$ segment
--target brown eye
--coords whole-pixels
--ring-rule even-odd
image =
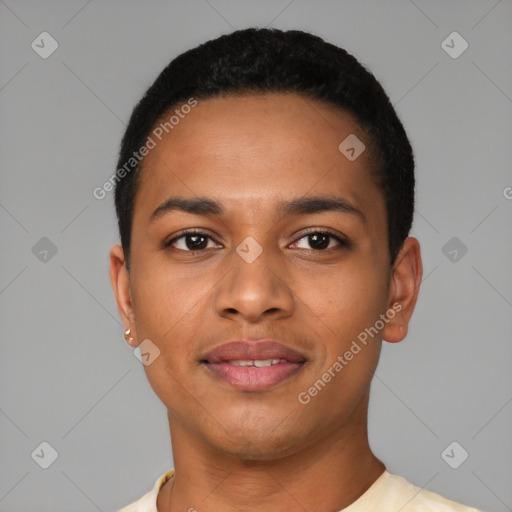
[[[335,246],[330,245],[330,242],[334,240],[338,245],[340,247],[349,247],[348,241],[328,231],[313,231],[308,233],[299,239],[299,241],[305,239],[309,247],[302,247],[308,249],[310,248],[316,251],[323,251],[327,249],[331,249]]]
[[[184,232],[168,241],[164,245],[164,247],[172,247],[177,250],[188,252],[194,252],[201,251],[208,248],[208,240],[214,241],[213,240],[210,235],[201,231],[187,231],[189,232]]]

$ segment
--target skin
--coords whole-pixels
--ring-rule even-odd
[[[160,350],[160,355],[144,369],[151,386],[167,408],[176,474],[159,490],[157,510],[240,511],[339,510],[351,504],[367,490],[386,468],[370,449],[367,436],[367,410],[372,375],[377,365],[383,340],[397,343],[405,337],[421,284],[422,270],[419,241],[407,237],[394,264],[390,266],[384,197],[371,176],[371,140],[351,116],[322,103],[291,94],[270,94],[208,99],[200,102],[145,158],[141,184],[135,200],[129,273],[121,245],[111,247],[109,273],[123,325],[131,330],[133,348],[148,337]],[[227,340],[273,338],[305,355],[307,362],[298,374],[263,392],[241,392],[212,376],[199,362],[206,352]],[[308,390],[361,333],[397,302],[403,308],[306,406],[297,400],[298,393]],[[362,212],[366,220],[357,215],[334,211],[287,217],[278,215],[275,202],[313,195],[342,197]],[[227,210],[221,217],[199,215],[173,210],[150,223],[151,212],[171,195],[189,198],[199,196],[217,199]],[[198,228],[210,236],[198,252],[184,237],[165,249],[162,244],[187,228]],[[366,150],[352,163],[337,148],[350,133],[366,144]],[[235,250],[247,236],[254,237],[264,252],[249,264]],[[349,248],[328,237],[323,248],[317,249],[305,232],[311,228],[318,234],[328,229],[349,240]]]

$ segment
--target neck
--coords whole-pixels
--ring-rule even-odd
[[[339,511],[356,501],[375,481],[385,470],[384,464],[371,452],[367,437],[366,414],[362,414],[359,421],[337,429],[313,443],[301,442],[302,449],[284,456],[263,460],[247,460],[216,450],[194,435],[188,429],[169,414],[169,420],[175,465],[175,476],[164,485],[158,497],[157,506],[159,512],[174,512],[178,510],[229,512],[248,510],[256,512],[277,512],[293,510],[313,510],[320,512]]]

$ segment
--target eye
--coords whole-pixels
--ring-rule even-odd
[[[318,230],[316,231],[311,231],[300,238],[295,244],[298,244],[301,240],[305,239],[307,244],[308,244],[316,251],[325,251],[326,249],[330,249],[334,248],[329,244],[330,239],[338,242],[338,246],[345,247],[350,247],[348,240],[333,233],[327,230],[322,231]],[[304,247],[302,248],[308,249],[308,247]]]
[[[186,252],[201,252],[208,248],[208,241],[216,242],[208,233],[198,230],[191,230],[182,232],[163,244],[165,248],[172,247],[175,249]],[[305,239],[307,244],[315,251],[324,251],[327,249],[333,249],[329,242],[333,240],[337,243],[339,247],[350,247],[349,241],[342,237],[327,230],[311,231],[303,235],[294,245]],[[302,249],[308,249],[308,247],[298,247]]]
[[[193,230],[181,232],[179,235],[164,243],[164,247],[173,247],[179,250],[187,252],[196,252],[201,251],[207,248],[208,240],[213,241],[212,237],[203,231]]]

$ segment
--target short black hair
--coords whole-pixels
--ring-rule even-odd
[[[412,149],[404,129],[386,93],[374,75],[345,50],[327,42],[315,35],[300,30],[289,30],[248,28],[230,33],[204,43],[179,55],[166,66],[134,108],[122,140],[117,169],[125,169],[116,183],[115,204],[121,241],[128,270],[134,205],[144,159],[133,158],[134,153],[139,151],[155,126],[171,109],[191,98],[198,100],[234,94],[269,93],[296,93],[310,99],[322,101],[354,116],[360,126],[369,134],[376,164],[371,171],[377,185],[383,193],[386,205],[390,262],[393,263],[412,226],[414,206],[414,159]]]

